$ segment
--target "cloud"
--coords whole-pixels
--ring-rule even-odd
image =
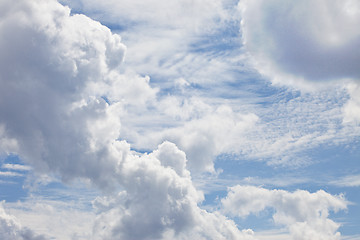
[[[348,102],[344,105],[343,110],[344,116],[343,123],[346,124],[354,124],[358,126],[360,125],[360,99],[359,95],[360,89],[360,85],[358,84],[348,84],[347,88],[351,97]]]
[[[304,80],[311,81],[313,85],[318,82],[323,83],[329,81],[343,79],[353,79],[357,82],[360,78],[359,71],[359,58],[360,32],[357,27],[360,22],[360,6],[358,2],[353,0],[327,2],[322,0],[312,1],[307,0],[292,2],[277,0],[266,1],[258,0],[254,1],[241,1],[239,5],[242,17],[242,31],[244,44],[255,60],[260,71],[270,76],[274,82],[302,84]]]
[[[79,203],[84,196],[79,195],[76,199],[64,201],[64,195],[55,200],[51,199],[55,197],[53,196],[40,197],[35,194],[22,201],[5,203],[4,206],[10,212],[12,217],[18,219],[17,222],[21,221],[21,225],[27,229],[42,235],[44,239],[70,239],[74,240],[87,239],[91,239],[92,235],[91,230],[95,219],[95,215],[91,210],[86,208],[84,203]],[[3,238],[1,239],[9,240],[14,238]]]
[[[1,239],[12,240],[45,240],[45,237],[41,236],[42,235],[37,235],[30,230],[26,228],[22,228],[17,219],[13,216],[6,213],[3,207],[4,202],[0,202],[0,237]]]
[[[348,175],[350,176],[345,176],[337,180],[329,182],[332,184],[337,185],[335,186],[350,187],[359,187],[360,185],[360,175]]]
[[[125,157],[118,170],[124,191],[118,193],[117,195],[97,198],[94,202],[94,207],[99,210],[94,229],[95,239],[112,239],[116,238],[127,239],[211,239],[251,239],[251,232],[240,232],[233,221],[216,212],[210,213],[197,206],[203,199],[202,193],[197,191],[193,185],[188,171],[185,167],[186,160],[184,152],[180,151],[173,143],[165,142],[151,154],[140,156],[135,156],[130,154]]]
[[[183,0],[172,2],[157,0],[142,1],[138,0],[124,0],[116,1],[110,0],[100,1],[86,1],[80,0],[74,1],[62,0],[61,2],[70,6],[76,11],[81,12],[111,27],[122,36],[128,48],[128,55],[126,59],[126,68],[135,69],[137,73],[158,77],[162,84],[170,84],[179,77],[190,78],[192,82],[217,82],[218,76],[222,78],[227,74],[223,69],[227,67],[222,56],[227,54],[213,50],[210,54],[201,54],[198,50],[198,46],[204,49],[227,40],[214,37],[214,41],[209,42],[209,38],[220,32],[226,32],[229,27],[228,23],[234,20],[228,12],[234,5],[233,1],[215,0],[210,2],[202,0]],[[207,74],[210,70],[213,74]]]
[[[31,167],[25,165],[15,164],[3,164],[1,167],[1,168],[13,170],[22,171],[27,171],[31,170]]]
[[[109,29],[83,15],[70,15],[70,9],[65,7],[54,1],[21,1],[16,4],[8,4],[4,1],[1,8],[8,10],[2,16],[1,35],[7,36],[0,41],[1,56],[0,79],[2,85],[0,107],[1,114],[0,121],[4,129],[1,134],[7,139],[11,139],[18,148],[15,153],[35,167],[36,171],[43,172],[49,171],[60,173],[64,180],[76,177],[84,177],[91,178],[97,185],[106,180],[97,173],[108,171],[106,163],[98,164],[104,148],[95,144],[106,144],[111,139],[118,137],[120,124],[112,114],[117,105],[110,106],[89,86],[97,82],[112,81],[110,72],[115,70],[122,61],[124,55],[125,47],[120,42],[120,37],[111,33]],[[98,135],[100,130],[107,131],[106,137]],[[104,127],[100,122],[111,124],[111,129]]]
[[[357,27],[360,23],[360,4],[353,0],[327,2],[320,0],[313,1],[305,0],[290,3],[285,1],[277,0],[266,1],[260,0],[250,1],[246,0],[239,3],[242,21],[241,28],[244,45],[252,57],[255,67],[263,74],[269,77],[273,83],[289,85],[308,90],[318,89],[324,86],[340,86],[345,82],[352,82],[348,88],[351,98],[344,108],[344,123],[359,123],[359,111],[360,105],[358,100],[360,79],[359,67],[360,53],[360,31]]]
[[[25,0],[13,5],[2,1],[0,8],[7,9],[1,20],[0,34],[7,37],[0,39],[1,56],[0,79],[2,86],[0,90],[0,121],[3,127],[2,139],[14,139],[18,147],[16,152],[22,160],[34,167],[35,174],[54,174],[60,177],[66,182],[79,178],[89,180],[107,195],[100,197],[94,203],[98,210],[98,216],[94,226],[94,237],[102,239],[133,239],[134,235],[139,239],[251,239],[253,234],[251,230],[240,231],[233,221],[217,212],[211,213],[198,207],[204,196],[194,188],[187,166],[186,155],[173,144],[168,142],[163,143],[152,154],[142,154],[131,151],[130,145],[125,141],[121,141],[121,114],[133,108],[141,109],[150,106],[156,95],[156,89],[149,87],[149,78],[127,72],[123,74],[118,69],[126,51],[119,36],[113,33],[106,27],[84,15],[70,14],[70,9],[54,1],[39,0],[30,2]],[[46,211],[47,206],[40,206],[40,213],[56,214],[53,210]],[[115,194],[119,189],[123,190],[119,194]],[[46,219],[43,215],[41,222]]]
[[[148,128],[148,122],[155,120],[151,117],[144,127],[141,124],[132,128],[138,127],[141,134],[133,133],[127,136],[130,141],[132,141],[134,146],[138,148],[154,148],[158,144],[164,141],[169,141],[173,142],[182,150],[186,152],[188,161],[188,166],[192,173],[210,172],[214,172],[214,160],[217,155],[226,152],[235,152],[239,150],[239,144],[242,140],[242,137],[255,128],[259,119],[258,116],[252,113],[242,113],[234,112],[231,107],[227,105],[213,106],[206,103],[199,98],[182,99],[170,96],[159,101],[158,110],[162,119],[155,119],[165,124],[172,122],[173,124],[168,127],[158,126],[152,128]]]
[[[238,185],[230,188],[227,197],[221,200],[225,212],[231,215],[245,217],[251,214],[256,214],[270,207],[274,209],[273,219],[276,224],[285,225],[288,229],[292,238],[296,240],[325,239],[340,239],[340,233],[336,231],[340,225],[329,219],[329,211],[336,212],[347,208],[347,201],[341,196],[334,196],[322,190],[312,193],[302,190],[298,190],[294,192],[289,192],[282,190],[270,190],[263,188],[251,186],[244,186]]]
[[[93,233],[95,239],[213,239],[255,239],[252,229],[239,230],[234,222],[218,211],[210,212],[199,207],[205,196],[194,187],[189,169],[196,171],[213,171],[213,158],[218,154],[236,149],[241,138],[252,130],[260,118],[252,113],[240,114],[227,105],[211,104],[194,98],[188,102],[172,96],[158,96],[159,89],[150,86],[150,76],[141,76],[131,69],[125,69],[121,66],[126,50],[119,35],[113,33],[106,27],[82,14],[71,14],[71,10],[55,1],[36,0],[32,1],[19,0],[15,5],[6,0],[0,3],[1,18],[0,63],[0,144],[1,154],[15,153],[26,163],[32,166],[37,178],[43,174],[54,174],[66,182],[80,178],[90,182],[103,192],[93,203],[97,211]],[[148,7],[152,9],[151,4],[164,4],[176,12],[162,11],[160,16],[149,11],[142,17],[135,10],[140,2],[129,2],[130,14],[136,18],[134,22],[143,21],[150,16],[154,16],[153,24],[165,22],[164,28],[168,28],[165,35],[159,34],[152,39],[160,49],[164,41],[154,41],[167,35],[173,26],[181,29],[183,17],[178,11],[193,6],[196,13],[184,12],[189,19],[184,26],[185,35],[205,31],[210,21],[218,18],[218,2],[206,3],[203,9],[205,1],[181,1],[174,3],[161,3],[153,0]],[[147,132],[140,128],[136,128],[136,123],[155,127],[146,121],[149,114],[161,118],[159,125],[172,118],[179,119],[174,129],[153,128]],[[135,34],[127,38],[138,37],[132,48],[140,51],[138,59],[155,54],[152,42],[141,48],[142,36]],[[46,223],[47,217],[58,213],[48,203],[32,209],[41,213],[38,219],[39,223]],[[295,237],[297,230],[304,229],[310,233],[313,229],[294,216],[295,212],[290,212],[289,219],[295,219],[289,228]],[[134,152],[126,139],[134,131],[140,147],[152,146],[150,153]],[[327,228],[335,232],[338,226],[326,217],[314,220],[311,211],[309,217],[316,226]],[[2,213],[10,234],[23,231],[12,217]],[[180,43],[179,49],[173,50],[171,45],[161,52],[166,57],[154,59],[155,64],[173,54],[184,49]],[[74,222],[83,220],[65,212],[58,219],[73,217]],[[284,225],[284,215],[280,210],[276,221]],[[330,203],[320,210],[324,213],[337,204]],[[173,30],[175,42],[181,43],[182,35],[177,36]],[[134,128],[124,128],[124,122],[134,123]],[[17,165],[5,165],[8,169],[21,170]],[[331,200],[325,193],[320,192],[315,195],[324,195]],[[116,4],[111,0],[102,4]],[[192,28],[198,18],[198,27]],[[54,226],[45,225],[48,231]],[[130,18],[124,10],[125,18]],[[314,212],[319,211],[316,204]],[[61,235],[58,230],[54,234]]]
[[[0,171],[0,176],[10,177],[14,177],[23,176],[22,174],[15,172],[5,171],[7,172]]]

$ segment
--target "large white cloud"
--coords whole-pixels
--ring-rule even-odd
[[[359,80],[360,75],[359,70],[360,54],[359,50],[360,40],[360,31],[358,27],[360,20],[360,6],[358,1],[350,0],[340,1],[306,0],[291,2],[280,0],[265,1],[261,0],[250,1],[244,0],[239,3],[242,16],[242,33],[245,46],[254,57],[259,69],[279,81],[285,82],[294,79],[318,82],[349,78]]]
[[[2,152],[19,154],[22,159],[34,167],[35,173],[55,173],[65,180],[80,178],[88,179],[102,190],[112,194],[115,188],[124,190],[115,196],[111,195],[104,197],[95,204],[99,208],[98,219],[94,227],[94,239],[133,239],[134,235],[138,239],[186,239],[190,238],[203,239],[241,239],[252,238],[251,230],[241,232],[234,223],[219,213],[210,213],[197,206],[203,199],[202,194],[195,189],[186,166],[186,155],[173,144],[166,142],[151,154],[141,154],[133,152],[125,141],[119,141],[121,112],[133,107],[142,109],[155,99],[156,89],[149,87],[149,77],[142,78],[134,74],[121,74],[118,68],[123,59],[125,48],[120,41],[120,37],[99,23],[83,15],[70,15],[70,9],[54,1],[41,0],[31,1],[22,0],[12,5],[10,1],[3,1],[0,6],[4,13],[1,18],[0,34],[5,37],[0,40],[1,57],[0,80],[2,87],[0,91],[0,101],[1,145],[7,147]],[[12,239],[6,235],[4,239]]]
[[[60,174],[65,180],[75,177],[84,177],[92,179],[94,183],[101,185],[110,183],[102,172],[108,172],[108,179],[112,174],[111,160],[106,158],[107,145],[119,136],[120,124],[118,117],[122,106],[141,105],[157,92],[149,87],[148,80],[135,75],[128,78],[122,76],[117,69],[123,60],[125,49],[118,35],[114,34],[107,28],[83,15],[70,15],[70,9],[54,1],[40,1],[20,1],[16,4],[10,4],[6,1],[1,2],[1,8],[4,12],[0,29],[1,35],[5,37],[0,40],[1,57],[0,78],[2,87],[0,91],[0,103],[1,143],[5,148],[1,149],[2,153],[14,152],[36,167],[37,171],[52,171]],[[101,99],[105,95],[114,102],[111,106]],[[141,97],[129,98],[134,92],[138,93]]]
[[[315,0],[305,0],[289,2],[282,0],[245,0],[239,2],[239,8],[241,12],[243,42],[246,48],[252,56],[253,62],[258,70],[270,78],[272,82],[299,87],[308,90],[325,86],[329,86],[346,81],[352,81],[355,86],[348,88],[352,98],[344,108],[344,123],[359,123],[360,105],[358,100],[360,75],[360,31],[358,27],[360,23],[360,3],[355,0],[337,0],[333,1]]]
[[[135,73],[119,71],[119,65],[123,60],[125,49],[118,36],[99,23],[83,15],[70,15],[70,9],[52,0],[40,0],[30,1],[22,0],[13,5],[11,1],[1,1],[0,6],[1,11],[0,40],[0,84],[0,148],[1,154],[15,153],[32,166],[35,172],[58,174],[64,181],[84,177],[109,195],[98,198],[94,203],[98,211],[93,233],[95,239],[131,239],[135,236],[139,239],[253,239],[253,230],[240,231],[233,222],[218,212],[209,212],[199,207],[204,195],[194,187],[188,168],[213,170],[212,156],[225,151],[232,150],[241,134],[251,128],[258,118],[253,114],[237,114],[228,107],[209,107],[204,114],[180,128],[163,132],[156,139],[172,139],[188,152],[188,162],[185,153],[172,143],[165,142],[150,154],[142,154],[132,151],[128,142],[118,140],[126,130],[121,129],[120,117],[131,111],[134,115],[130,121],[137,121],[143,110],[155,110],[167,114],[173,114],[193,120],[193,112],[189,117],[183,116],[181,112],[188,109],[182,106],[171,113],[171,102],[156,102],[157,90],[149,85],[149,77],[140,77]],[[11,229],[20,229],[10,220]],[[296,226],[294,231],[307,226]],[[230,137],[232,141],[224,141]]]
[[[239,185],[229,188],[229,192],[226,198],[222,199],[222,203],[225,211],[231,215],[236,215],[242,217],[248,216],[250,214],[256,214],[268,208],[272,208],[276,211],[273,215],[273,219],[275,223],[287,226],[293,240],[329,239],[340,239],[340,233],[337,231],[340,225],[329,219],[329,211],[337,211],[346,209],[347,203],[343,196],[334,196],[322,190],[312,193],[307,191],[299,190],[293,192],[289,192],[282,190],[269,190],[264,188],[251,186],[244,186]]]
[[[114,196],[98,198],[94,203],[99,212],[99,215],[94,228],[94,235],[96,239],[188,239],[253,239],[251,230],[239,231],[234,222],[216,212],[210,213],[197,206],[203,199],[202,193],[198,192],[191,181],[190,174],[186,168],[186,158],[184,152],[180,151],[173,143],[165,142],[155,151],[149,155],[137,156],[129,154],[119,166],[119,177],[125,190]]]

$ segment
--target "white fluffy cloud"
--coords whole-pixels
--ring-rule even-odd
[[[125,189],[117,195],[97,198],[93,203],[99,214],[94,227],[94,235],[96,239],[112,239],[116,238],[125,239],[240,239],[252,239],[251,231],[240,232],[234,223],[219,213],[210,213],[197,206],[203,199],[203,195],[195,189],[191,180],[190,174],[186,168],[186,155],[177,148],[175,144],[164,142],[159,148],[149,155],[137,156],[131,154],[128,148],[129,153],[118,166],[119,179]]]
[[[307,191],[299,190],[293,192],[289,192],[282,190],[270,190],[258,187],[250,186],[242,186],[238,185],[230,188],[227,197],[222,200],[223,207],[225,212],[231,215],[245,217],[252,213],[256,214],[268,208],[273,208],[275,211],[273,219],[275,223],[287,226],[293,240],[330,239],[340,239],[340,233],[337,231],[340,225],[329,219],[329,211],[337,211],[346,209],[347,203],[342,196],[334,196],[322,190],[312,193]]]
[[[259,69],[272,77],[275,81],[290,82],[294,79],[301,80],[309,80],[315,82],[321,82],[349,78],[359,80],[359,60],[360,31],[358,27],[360,20],[360,6],[358,1],[350,0],[327,1],[319,0],[314,1],[306,0],[291,2],[280,0],[265,1],[261,0],[249,1],[245,0],[239,3],[242,16],[242,29],[244,45],[254,57]]]
[[[162,101],[157,101],[158,89],[151,87],[149,77],[142,77],[128,70],[123,72],[119,69],[126,52],[119,35],[113,33],[100,23],[80,14],[70,14],[70,9],[53,0],[19,0],[15,5],[10,1],[1,1],[0,54],[0,154],[14,153],[33,167],[35,173],[54,173],[66,181],[78,178],[89,180],[107,195],[99,197],[93,202],[98,214],[94,225],[93,238],[98,239],[238,239],[254,239],[252,230],[239,230],[234,222],[218,212],[209,212],[199,207],[204,197],[194,186],[188,169],[213,171],[213,156],[236,148],[239,138],[259,120],[255,114],[242,114],[235,112],[228,106],[214,107],[199,101],[187,105],[175,98],[166,98]],[[136,122],[139,116],[154,114],[151,110],[165,115],[190,121],[179,127],[162,131],[149,140],[154,142],[156,150],[148,154],[135,153],[126,141],[120,141],[130,130],[121,128],[122,117],[127,115],[133,117],[127,120]],[[330,199],[323,208],[315,204],[312,211],[306,211],[303,219],[298,220],[296,214],[290,209],[275,206],[279,214],[275,215],[278,222],[284,224],[282,218],[293,221],[289,228],[295,237],[298,229],[305,229],[310,235],[314,227],[304,224],[304,219],[309,219],[320,228],[329,228],[332,235],[338,226],[326,217],[328,208],[344,208],[335,204],[329,195],[319,191],[319,198]],[[208,22],[218,16],[218,0],[209,4],[202,1],[181,1],[176,3],[163,3],[171,9],[187,9],[190,5],[194,7],[195,13],[185,11],[188,21],[185,32],[205,30]],[[17,234],[25,239],[41,239],[18,225],[15,219],[0,210],[0,217],[5,239],[12,239]],[[137,16],[134,11],[129,13],[140,21],[154,15],[157,24],[166,20],[172,26],[182,27],[183,15],[165,11],[160,15],[155,15],[150,11],[144,16]],[[131,9],[137,9],[139,1],[129,3]],[[226,202],[231,200],[231,193],[223,203],[229,207]],[[45,211],[41,208],[42,213],[57,214],[52,211]],[[171,140],[179,146],[166,141],[158,146],[163,140]],[[164,54],[172,54],[177,51],[164,51]],[[148,137],[138,130],[138,136]],[[103,4],[116,4],[111,0]],[[137,57],[149,56],[148,52]],[[9,164],[8,168],[20,168]],[[199,25],[193,29],[194,21]],[[181,36],[174,36],[178,42]],[[142,49],[136,43],[134,48]],[[203,10],[204,5],[211,10]],[[125,14],[123,18],[132,18]],[[38,222],[44,222],[45,216]],[[159,1],[151,1],[156,5]],[[318,211],[322,213],[319,218]]]
[[[114,34],[107,28],[83,15],[70,15],[70,9],[54,1],[40,1],[20,1],[16,4],[10,4],[6,1],[1,2],[2,16],[1,35],[5,37],[0,40],[1,57],[0,78],[2,87],[0,91],[0,103],[1,143],[5,148],[1,149],[2,153],[13,152],[20,155],[23,159],[35,166],[36,171],[51,171],[60,174],[65,180],[75,177],[89,178],[97,185],[106,185],[110,183],[108,179],[112,174],[111,160],[106,157],[107,145],[118,138],[120,129],[119,112],[123,106],[141,104],[149,98],[153,97],[156,91],[150,88],[147,80],[136,76],[127,79],[119,73],[118,68],[123,59],[125,48],[118,35]],[[137,91],[143,97],[128,99],[127,97]],[[108,105],[101,97],[105,95],[115,103]],[[120,89],[115,94],[113,88]],[[122,83],[120,88],[118,82]]]
[[[360,3],[355,0],[317,1],[305,0],[289,2],[282,0],[245,0],[239,2],[239,7],[242,17],[242,27],[243,41],[246,48],[252,56],[256,67],[260,72],[270,77],[272,82],[299,87],[303,89],[312,89],[323,86],[332,86],[340,80],[352,81],[355,87],[350,87],[349,92],[352,98],[344,108],[344,122],[359,124],[360,104],[358,100],[360,75],[360,31],[358,27],[360,23]]]
[[[125,48],[120,41],[120,37],[99,23],[83,15],[70,15],[70,9],[54,1],[41,0],[31,1],[22,0],[13,5],[10,1],[3,1],[0,6],[3,11],[0,33],[4,37],[0,41],[1,58],[0,79],[2,86],[0,93],[1,144],[7,148],[0,150],[6,154],[11,150],[34,168],[34,172],[58,174],[64,181],[79,178],[86,178],[104,191],[123,189],[118,195],[99,198],[95,203],[99,215],[94,227],[94,238],[103,239],[119,238],[124,239],[174,239],[245,239],[252,238],[251,229],[241,232],[234,223],[219,213],[210,213],[197,206],[203,199],[202,194],[195,189],[186,166],[186,155],[173,144],[166,142],[151,154],[139,154],[131,151],[128,143],[118,140],[121,131],[119,115],[133,106],[140,108],[150,104],[156,93],[156,89],[149,87],[149,77],[142,78],[136,75],[122,75],[118,68],[123,59]],[[14,222],[6,220],[10,228],[9,236],[3,237],[11,240],[13,235],[23,231]]]

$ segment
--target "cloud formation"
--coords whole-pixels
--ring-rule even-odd
[[[55,1],[23,1],[13,4],[2,2],[1,9],[6,9],[6,14],[2,15],[1,35],[7,36],[0,41],[1,57],[0,79],[2,86],[0,96],[0,104],[2,131],[3,146],[10,146],[13,140],[17,148],[1,149],[5,154],[11,150],[34,168],[35,173],[55,173],[66,181],[78,178],[88,179],[100,189],[113,194],[99,199],[95,203],[99,215],[94,227],[94,237],[104,239],[133,239],[134,235],[139,239],[186,239],[190,238],[203,239],[252,239],[252,230],[241,232],[234,223],[219,213],[210,213],[197,206],[203,199],[203,195],[195,189],[186,166],[186,155],[173,144],[166,142],[161,145],[151,154],[140,154],[131,151],[128,143],[118,140],[121,128],[119,116],[124,109],[149,104],[157,91],[150,87],[148,78],[120,74],[118,67],[123,59],[125,48],[120,41],[120,37],[99,23],[83,15],[70,15],[70,9],[61,5]],[[17,234],[20,230],[11,221],[11,234]],[[113,191],[119,187],[124,190],[114,196]]]
[[[104,193],[93,202],[97,214],[93,230],[94,239],[237,239],[255,239],[252,229],[239,230],[235,223],[218,211],[209,212],[199,206],[204,199],[203,193],[195,188],[189,169],[197,171],[214,171],[213,159],[217,154],[235,149],[240,139],[260,119],[254,113],[241,114],[226,105],[217,106],[209,105],[200,100],[187,103],[171,96],[158,99],[158,89],[151,86],[149,76],[140,76],[132,71],[120,69],[126,50],[119,35],[113,33],[106,27],[82,14],[71,14],[70,9],[53,0],[20,0],[15,4],[8,0],[0,3],[1,15],[0,36],[0,73],[0,154],[14,153],[34,168],[35,174],[54,174],[66,182],[79,178],[89,181]],[[223,202],[226,212],[234,206],[233,210],[243,216],[270,206],[278,210],[273,219],[281,224],[291,223],[288,230],[296,237],[298,231],[304,231],[311,236],[337,237],[337,224],[328,219],[328,209],[345,209],[345,201],[321,191],[314,194],[301,191],[292,194],[282,191],[278,194],[268,190],[235,186]],[[217,19],[220,1],[215,1],[209,4],[202,1],[180,1],[174,4],[161,2],[179,14],[163,11],[161,15],[155,15],[150,11],[144,16],[138,16],[136,11],[139,1],[132,1],[130,16],[125,14],[124,18],[136,17],[136,21],[143,21],[153,15],[155,23],[163,22],[180,28],[184,16],[177,9],[187,9],[190,4],[201,15],[187,12],[185,17],[188,21],[184,26],[186,33],[205,30],[209,20]],[[139,116],[155,113],[188,121],[179,127],[167,130],[162,126],[159,134],[144,140],[146,135],[136,129],[138,143],[152,141],[154,151],[144,153],[134,152],[124,136],[132,130],[122,128],[122,116],[131,116],[127,121],[136,122]],[[25,239],[42,239],[30,231],[22,229],[13,217],[8,215],[0,207],[0,223],[6,240],[18,235]],[[276,204],[274,198],[289,200],[295,205],[302,200],[313,206],[303,213],[286,206]],[[9,164],[2,167],[15,171],[0,172],[4,176],[18,174],[15,170],[26,170],[22,166]],[[250,197],[240,207],[234,199],[238,192],[246,192]],[[253,208],[250,199],[257,199],[260,195],[266,197]],[[134,44],[140,51],[140,59],[149,53],[142,55],[141,46]],[[193,30],[194,21],[200,26]],[[177,51],[164,52],[165,56]],[[116,4],[111,0],[103,4]],[[204,12],[204,4],[210,10]],[[150,1],[155,5],[160,1]],[[177,41],[182,37],[174,36]],[[176,145],[165,140],[172,140]]]
[[[175,145],[169,142],[164,142],[159,148],[149,155],[139,156],[129,155],[120,163],[119,172],[119,178],[125,190],[113,196],[98,198],[94,203],[95,207],[100,212],[95,224],[95,238],[102,239],[112,239],[116,238],[127,239],[240,239],[252,239],[251,231],[240,232],[234,222],[216,212],[210,213],[198,207],[204,196],[194,188],[189,172],[186,168],[186,158],[184,152],[180,151]]]
[[[109,29],[83,15],[70,15],[70,9],[61,5],[55,1],[21,1],[16,4],[8,4],[5,0],[0,7],[6,12],[2,16],[1,35],[6,36],[0,42],[1,55],[0,80],[2,85],[0,107],[1,114],[0,121],[4,129],[2,133],[7,148],[1,150],[6,152],[13,151],[35,167],[37,171],[51,171],[59,173],[65,180],[74,177],[88,177],[100,184],[101,175],[95,176],[102,167],[105,172],[106,165],[98,162],[104,150],[97,143],[106,144],[108,139],[113,139],[117,137],[120,126],[115,117],[111,117],[112,110],[104,100],[91,89],[91,85],[95,82],[111,81],[110,72],[121,63],[124,55],[125,47],[120,42],[120,37],[111,33]],[[112,125],[111,129],[105,129],[107,125],[101,125],[100,121]],[[98,135],[100,131],[108,131],[106,137]]]
[[[222,200],[223,207],[225,212],[231,215],[245,217],[251,214],[256,214],[268,208],[272,208],[276,211],[273,215],[273,219],[276,224],[285,225],[288,229],[293,240],[329,239],[336,240],[340,239],[340,233],[337,231],[340,225],[329,219],[329,211],[336,211],[347,209],[347,203],[342,196],[334,196],[322,190],[312,193],[302,190],[298,190],[294,192],[289,192],[282,190],[269,190],[264,188],[252,186],[242,186],[238,185],[230,188],[227,197]]]
[[[359,70],[360,47],[360,31],[357,27],[360,22],[360,6],[358,1],[350,0],[343,1],[339,0],[330,2],[319,0],[314,1],[306,0],[291,2],[276,0],[265,1],[261,0],[246,0],[239,3],[242,19],[242,31],[244,43],[247,49],[253,56],[260,71],[270,76],[275,82],[300,84],[304,81],[321,82],[343,79],[353,79],[358,82],[360,78]]]

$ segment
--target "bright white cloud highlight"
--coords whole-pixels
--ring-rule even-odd
[[[322,190],[312,193],[307,191],[299,190],[293,192],[289,192],[282,190],[270,190],[263,188],[251,186],[244,186],[238,185],[230,188],[227,197],[222,200],[223,207],[225,212],[231,215],[245,217],[251,214],[256,214],[268,208],[272,208],[276,211],[273,215],[273,219],[276,224],[285,225],[288,229],[293,240],[329,239],[340,239],[340,233],[337,231],[340,225],[329,219],[329,211],[336,211],[347,209],[347,203],[342,196],[334,196]]]

